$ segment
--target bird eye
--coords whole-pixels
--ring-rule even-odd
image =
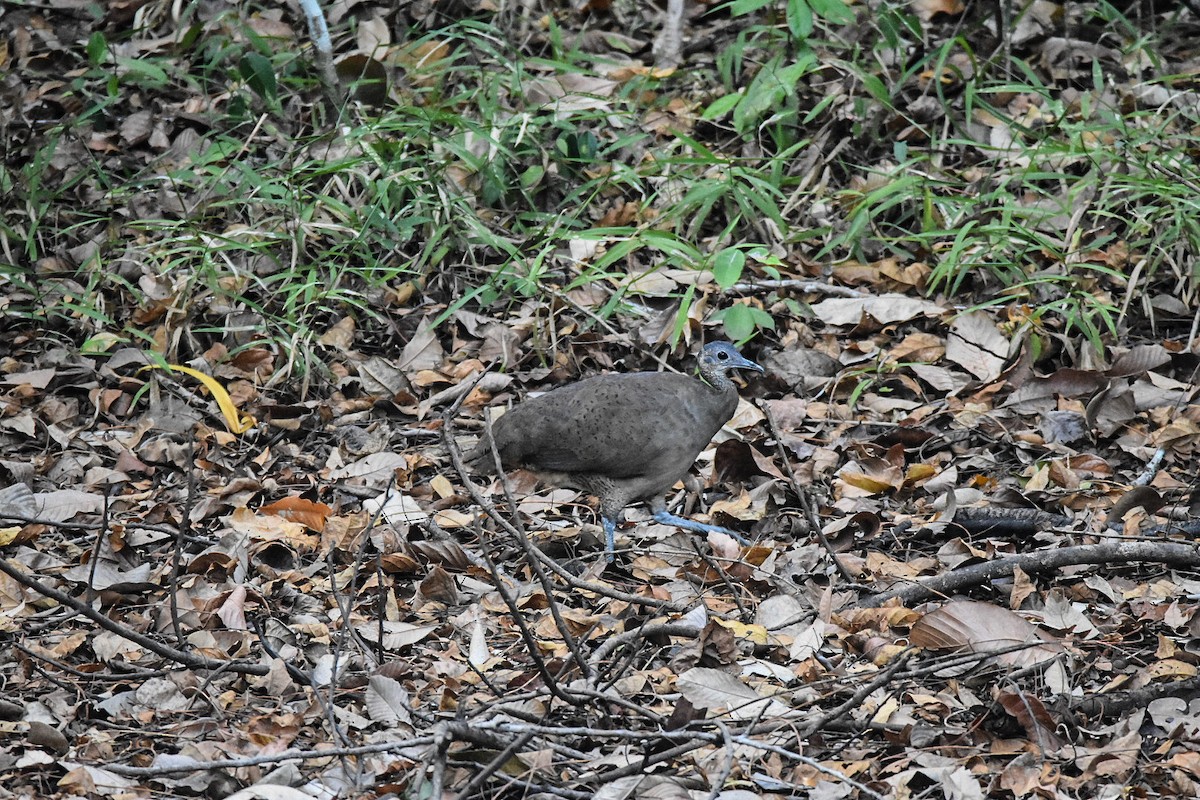
[[[727,352],[723,351],[718,351],[717,356],[718,360],[728,360],[729,356]]]

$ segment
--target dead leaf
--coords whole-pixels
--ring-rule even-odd
[[[991,382],[999,376],[1009,355],[1010,345],[987,312],[974,312],[958,316],[951,327],[946,346],[946,358],[964,368],[982,382]]]
[[[917,317],[941,317],[949,310],[931,301],[895,294],[885,294],[858,298],[832,298],[824,300],[811,306],[818,319],[828,325],[839,326],[855,326],[871,320],[879,324],[886,324],[908,321]]]
[[[677,688],[694,707],[709,709],[710,717],[722,713],[733,719],[766,721],[794,716],[791,710],[777,700],[762,696],[733,675],[718,669],[695,667],[679,675],[675,682]]]
[[[998,654],[994,657],[1001,663],[1018,668],[1031,667],[1046,662],[1063,652],[1061,646],[1048,634],[1042,632],[1023,618],[1004,608],[987,603],[964,599],[955,599],[924,616],[912,626],[910,640],[913,645],[927,649],[966,650],[977,653],[989,653],[1021,645],[1026,647]]]

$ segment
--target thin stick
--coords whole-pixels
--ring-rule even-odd
[[[829,555],[832,562],[844,580],[854,584],[854,578],[840,560],[832,545],[824,533],[814,506],[808,493],[799,483],[783,445],[781,434],[769,406],[764,403],[759,406],[766,419],[772,435],[775,440],[780,459],[783,463],[791,485],[801,505],[812,531]]]

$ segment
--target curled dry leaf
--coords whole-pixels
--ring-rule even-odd
[[[419,540],[408,543],[411,550],[420,555],[429,562],[440,564],[453,569],[464,570],[469,567],[471,563],[461,545],[454,541],[448,540],[433,541],[425,540]]]
[[[1056,750],[1065,743],[1055,732],[1057,722],[1051,715],[1039,698],[1026,692],[1016,691],[1007,691],[999,693],[998,700],[1002,707],[1022,725],[1030,739],[1045,751]]]
[[[381,623],[376,621],[364,622],[355,626],[355,630],[367,641],[373,644],[379,644],[379,632],[382,628],[383,639],[382,646],[385,650],[394,651],[420,642],[436,630],[437,626],[433,625],[416,625],[404,622],[397,622],[385,620]]]
[[[1110,527],[1117,527],[1127,514],[1134,509],[1141,508],[1152,514],[1162,508],[1166,501],[1155,489],[1147,486],[1139,486],[1131,489],[1117,501],[1109,512],[1107,522]]]
[[[383,498],[372,498],[363,502],[363,508],[373,514],[379,511],[386,521],[393,524],[421,522],[428,518],[429,514],[421,508],[420,504],[412,497],[400,493],[390,492]]]
[[[33,496],[37,506],[34,516],[42,520],[57,522],[71,520],[79,514],[96,513],[102,509],[104,502],[102,495],[73,489],[63,489],[38,493]]]
[[[468,653],[468,660],[476,668],[482,670],[491,656],[485,629],[481,621],[476,619],[472,632]]]
[[[989,315],[982,311],[959,316],[952,325],[946,346],[946,358],[964,368],[981,381],[989,382],[999,377],[1010,350],[1009,341],[1000,331]]]
[[[438,565],[434,565],[427,576],[420,584],[420,592],[427,599],[443,603],[447,605],[456,605],[459,597],[457,586],[452,576]]]
[[[864,457],[855,464],[847,464],[838,474],[839,481],[845,485],[847,496],[873,495],[900,489],[904,483],[904,472],[901,466],[889,462],[883,459],[872,457]]]
[[[225,518],[226,525],[232,530],[245,535],[255,542],[276,542],[284,544],[301,552],[311,552],[317,550],[319,539],[308,532],[303,524],[285,519],[277,515],[258,513],[241,506]]]
[[[941,15],[956,16],[964,11],[965,7],[961,0],[912,0],[910,5],[913,11],[921,20],[928,22]]]
[[[280,516],[293,522],[300,523],[312,531],[319,532],[324,528],[326,520],[333,513],[333,509],[325,504],[294,496],[284,498],[261,507],[260,512],[264,514]]]

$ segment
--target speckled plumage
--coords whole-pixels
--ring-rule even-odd
[[[647,500],[657,520],[701,532],[724,529],[676,517],[667,513],[663,495],[688,472],[697,455],[732,416],[738,403],[737,388],[727,375],[733,369],[763,370],[726,343],[711,343],[704,348],[699,359],[701,379],[680,374],[647,372],[600,375],[565,386],[519,404],[496,421],[491,430],[504,469],[527,468],[551,485],[580,489],[601,498],[600,510],[611,558],[615,526],[625,505]],[[484,471],[491,472],[494,466],[490,443],[485,437],[468,457]]]

